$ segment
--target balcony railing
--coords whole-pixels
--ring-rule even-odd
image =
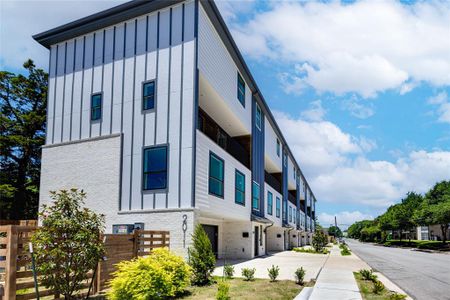
[[[281,184],[279,180],[272,175],[266,171],[265,172],[265,182],[267,183],[278,192],[281,194],[282,193]]]

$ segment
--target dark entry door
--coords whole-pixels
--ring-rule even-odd
[[[212,249],[217,259],[218,255],[218,226],[210,225],[206,225],[202,224],[203,227],[211,243],[212,247]]]
[[[254,255],[257,256],[259,255],[259,227],[257,226],[255,226],[255,237],[254,241],[255,251]]]

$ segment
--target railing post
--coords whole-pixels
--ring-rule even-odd
[[[5,279],[5,300],[12,300],[16,299],[16,284],[17,260],[18,242],[18,238],[17,229],[16,225],[7,225],[7,242],[6,261],[6,265],[5,272],[6,270]]]

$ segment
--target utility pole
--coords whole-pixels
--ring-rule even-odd
[[[335,219],[335,227],[337,227],[337,220],[336,215],[334,219]]]

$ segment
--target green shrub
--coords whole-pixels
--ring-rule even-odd
[[[229,295],[229,285],[225,282],[219,282],[218,286],[218,290],[216,296],[216,300],[229,300],[231,299]]]
[[[233,265],[225,264],[224,267],[224,274],[226,278],[232,278],[234,274],[234,267]]]
[[[373,270],[365,269],[361,269],[359,272],[363,279],[369,281],[373,281],[373,282],[377,281],[377,277],[374,273],[373,275]]]
[[[195,285],[205,285],[210,283],[211,279],[211,275],[214,270],[216,261],[215,256],[212,249],[211,243],[208,237],[201,224],[198,224],[196,227],[192,236],[193,240],[193,247],[189,247],[188,251],[189,255],[189,263],[193,270],[193,276],[192,283]]]
[[[342,243],[340,247],[341,249],[341,255],[344,256],[351,255],[351,252],[347,246],[343,244]]]
[[[374,283],[372,291],[373,293],[379,295],[377,294],[381,294],[381,293],[385,288],[383,284],[379,280],[375,280]]]
[[[324,234],[322,230],[316,230],[313,236],[312,243],[313,248],[317,251],[315,252],[322,252],[328,242],[326,235]]]
[[[297,268],[295,272],[296,282],[301,285],[305,284],[304,283],[304,277],[306,273],[306,271],[302,268],[304,267],[299,267],[301,268]]]
[[[389,296],[389,300],[403,300],[407,298],[407,296],[403,294],[395,293],[397,292],[392,292]]]
[[[242,276],[246,278],[245,279],[246,281],[250,281],[254,280],[254,275],[256,270],[255,268],[249,269],[251,268],[243,268],[242,271]]]
[[[302,253],[319,254],[328,254],[329,252],[329,250],[325,248],[324,248],[319,252],[318,253],[315,249],[309,248],[296,247],[291,250],[297,252]]]
[[[449,245],[444,243],[440,241],[423,241],[419,243],[418,242],[417,248],[420,249],[424,249],[437,250],[442,249],[449,248]]]
[[[277,278],[279,274],[279,270],[280,270],[278,266],[271,265],[273,266],[269,269],[268,270],[268,275],[270,279],[272,282],[276,281],[276,277]]]
[[[108,298],[113,300],[142,299],[160,299],[168,297],[173,297],[184,291],[189,284],[192,273],[189,265],[185,263],[183,258],[173,254],[166,248],[154,249],[151,255],[146,257],[142,257],[129,261],[123,261],[117,264],[117,269],[113,274],[113,278],[110,282],[111,289],[108,293]]]

